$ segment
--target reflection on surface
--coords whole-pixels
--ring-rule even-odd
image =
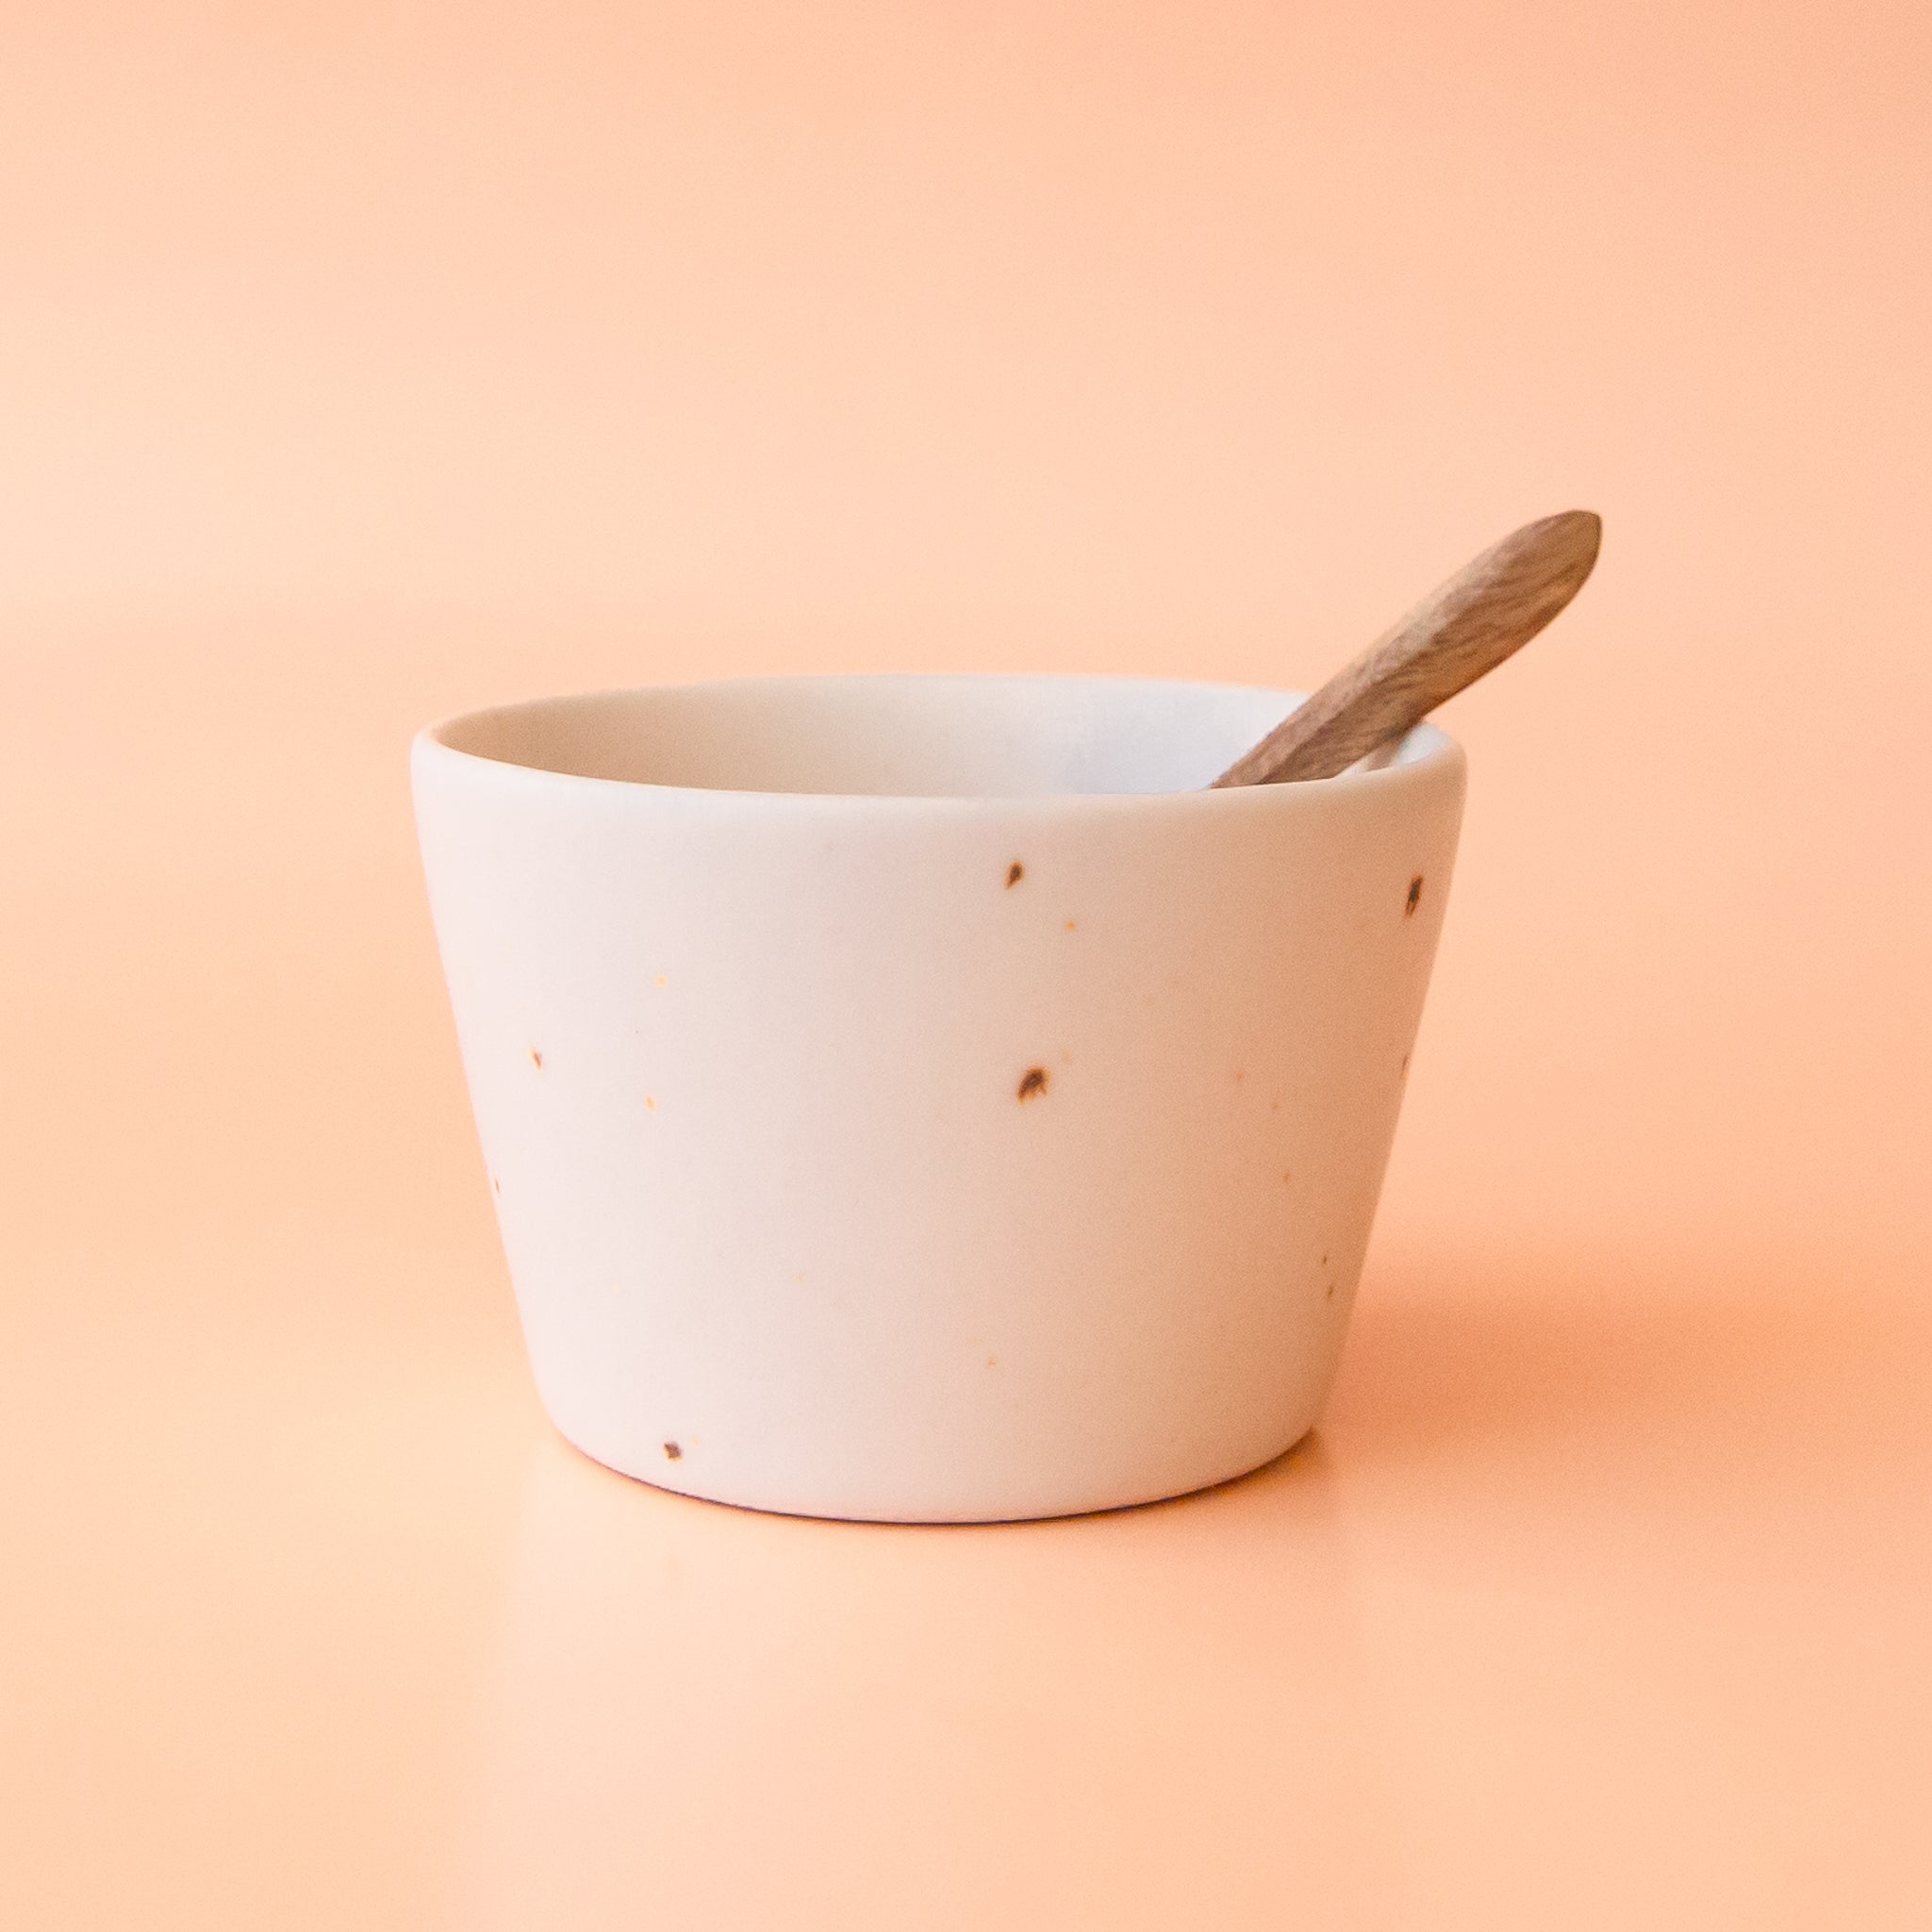
[[[1357,1896],[1370,1876],[1342,1868],[1347,1819],[1377,1808],[1357,1731],[1360,1653],[1328,1452],[1316,1439],[1246,1480],[1179,1503],[1054,1523],[963,1528],[885,1527],[765,1517],[658,1494],[603,1470],[550,1436],[532,1454],[499,1678],[488,1692],[487,1766],[472,1909],[479,1923],[920,1923],[922,1898],[943,1887],[948,1923],[1002,1924],[1019,1898],[1039,1924],[1195,1917],[1287,1896]]]
[[[1825,1299],[1809,1279],[1742,1267],[1630,1271],[1568,1259],[1548,1266],[1383,1266],[1365,1299],[1328,1420],[1302,1448],[1246,1480],[1178,1503],[1057,1523],[966,1528],[884,1527],[767,1517],[673,1497],[609,1474],[547,1433],[531,1437],[502,1628],[477,1688],[480,1755],[457,1867],[464,1924],[889,1926],[1449,1924],[1565,1924],[1690,1923],[1681,1907],[1774,1923],[1782,1900],[1827,1894],[1867,1907],[1919,1864],[1925,1787],[1911,1713],[1932,1692],[1923,1606],[1932,1569],[1922,1495],[1928,1455],[1924,1312],[1888,1293]],[[1831,1850],[1857,1838],[1875,1858],[1853,1869]]]

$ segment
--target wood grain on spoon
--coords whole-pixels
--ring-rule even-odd
[[[1214,781],[1214,788],[1332,777],[1418,723],[1434,708],[1497,666],[1548,624],[1573,599],[1596,563],[1602,521],[1594,512],[1570,510],[1522,527],[1477,557],[1316,691],[1270,734]]]

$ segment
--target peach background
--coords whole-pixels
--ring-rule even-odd
[[[1932,16],[1915,5],[570,5],[8,8],[0,13],[0,1921],[24,1925],[1922,1925],[1932,1913],[1932,840],[1925,718],[1932,695]],[[776,1522],[669,1499],[583,1463],[548,1433],[523,1371],[415,868],[403,751],[426,718],[533,690],[783,668],[1082,668],[1306,682],[1504,528],[1573,502],[1607,515],[1599,577],[1548,639],[1445,715],[1473,756],[1463,857],[1357,1329],[1332,1413],[1311,1445],[1258,1478],[1188,1504],[1057,1526],[947,1534]]]

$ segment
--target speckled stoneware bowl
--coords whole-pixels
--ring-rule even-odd
[[[674,1491],[769,1510],[853,1518],[957,1522],[1051,1515],[1162,1498],[1234,1477],[1281,1453],[1313,1425],[1331,1381],[1395,1127],[1448,885],[1465,781],[1460,748],[1425,725],[1380,766],[1315,784],[1201,790],[1296,702],[1275,691],[1115,679],[885,677],[761,680],[551,700],[460,717],[418,737],[412,767],[425,870],[485,1159],[538,1390],[561,1432],[602,1462]]]

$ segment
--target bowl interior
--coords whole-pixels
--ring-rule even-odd
[[[436,728],[436,740],[458,752],[552,772],[659,785],[739,791],[908,797],[1017,797],[1071,794],[1155,794],[1201,788],[1293,708],[1298,696],[1270,689],[1164,681],[1077,677],[896,675],[754,679],[549,699],[467,715]],[[1424,726],[1372,763],[1415,763],[1447,743],[1441,734]]]

